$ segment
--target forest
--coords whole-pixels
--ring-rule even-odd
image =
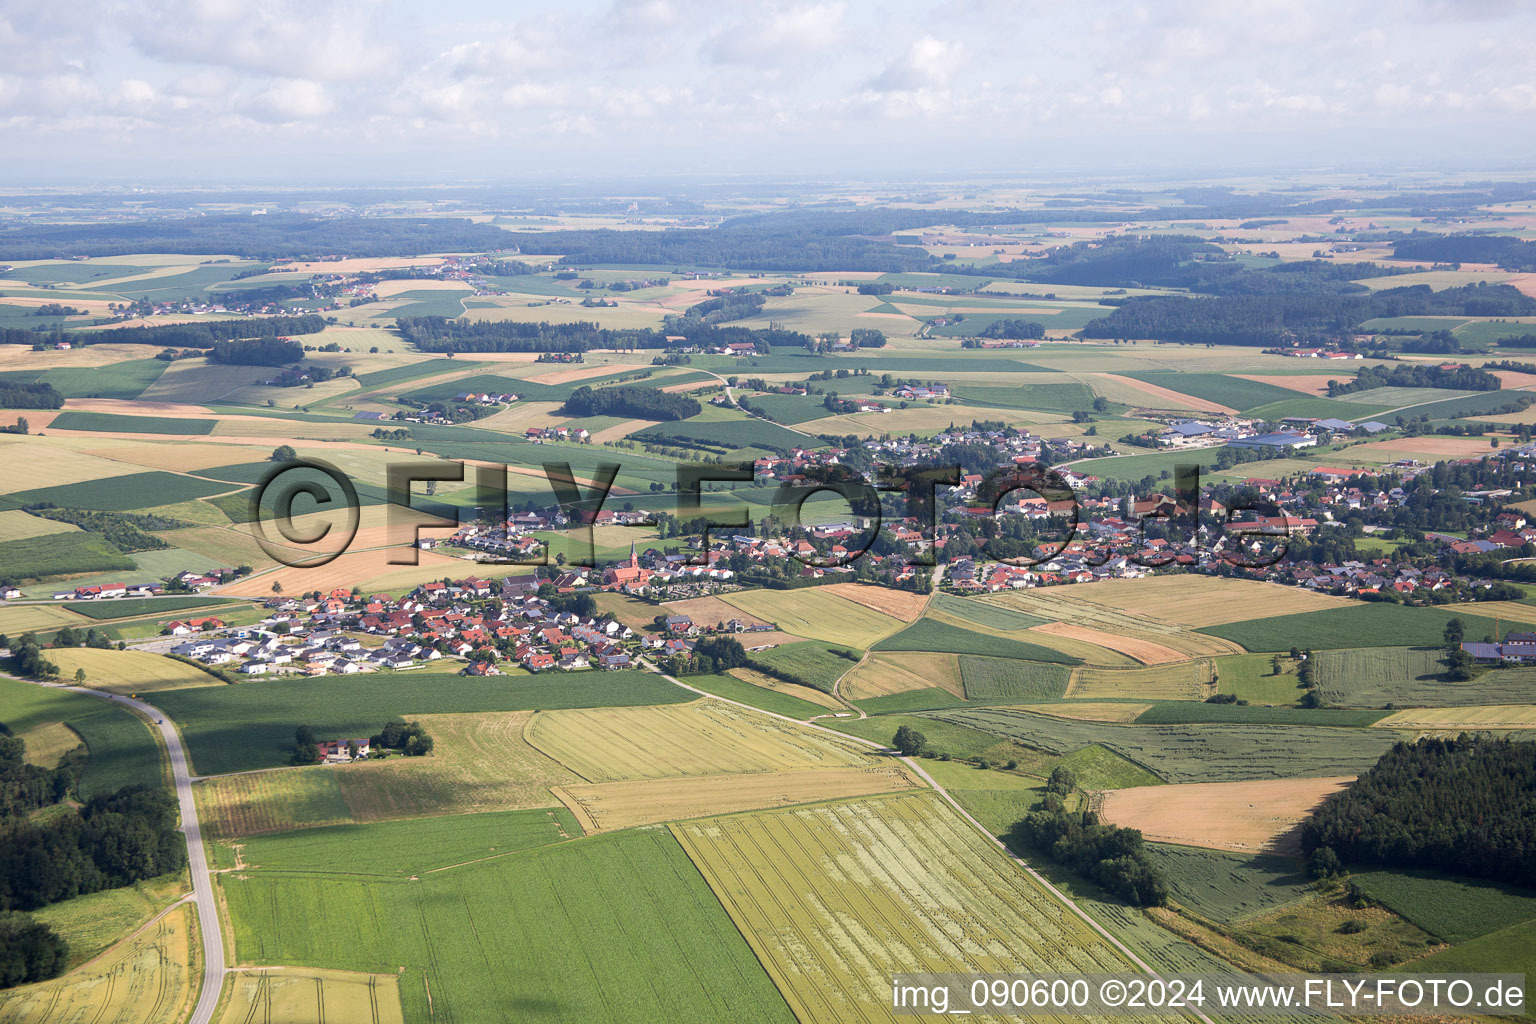
[[[578,417],[599,416],[621,416],[633,418],[661,420],[679,420],[698,415],[703,409],[698,401],[684,394],[670,393],[650,388],[619,386],[595,389],[589,386],[583,386],[576,389],[565,401],[562,410],[565,415]]]
[[[1335,874],[1343,867],[1425,868],[1536,887],[1536,750],[1530,743],[1464,735],[1456,739],[1425,739],[1415,743],[1398,743],[1345,791],[1330,798],[1302,825],[1301,843],[1315,875]]]
[[[1427,261],[1441,263],[1490,263],[1510,271],[1536,271],[1536,242],[1527,242],[1515,237],[1483,234],[1445,234],[1416,231],[1394,243],[1394,254],[1398,259]]]
[[[1464,366],[1456,369],[1444,369],[1438,366],[1422,364],[1400,364],[1388,371],[1380,367],[1365,367],[1360,370],[1354,380],[1349,382],[1329,381],[1328,394],[1333,397],[1385,387],[1430,388],[1482,391],[1498,391],[1502,383],[1493,373]]]
[[[13,409],[57,409],[62,407],[65,397],[49,383],[21,383],[13,380],[0,378],[0,408]]]
[[[402,338],[422,351],[446,353],[507,352],[583,352],[598,348],[633,349],[666,349],[673,346],[666,332],[649,329],[607,329],[590,322],[559,323],[504,321],[467,322],[438,316],[399,318],[398,329]],[[689,344],[707,348],[735,342],[750,342],[758,345],[802,347],[812,343],[810,336],[794,331],[717,326],[700,322],[685,324],[681,333]]]
[[[204,349],[211,348],[217,341],[276,335],[305,335],[322,332],[326,325],[325,318],[316,313],[296,316],[285,316],[203,321],[192,323],[70,332],[67,336],[72,345],[101,344],[139,344]],[[0,327],[0,344],[49,344],[67,338],[63,332],[42,332]]]
[[[304,345],[290,339],[274,337],[251,338],[216,342],[209,353],[209,363],[269,366],[279,366],[300,361],[304,354]]]

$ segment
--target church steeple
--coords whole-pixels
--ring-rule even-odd
[[[631,553],[629,561],[629,566],[632,568],[638,568],[638,558],[636,548],[636,542],[632,538]]]

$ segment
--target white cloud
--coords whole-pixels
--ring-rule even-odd
[[[877,92],[910,92],[944,86],[960,62],[963,49],[960,44],[942,41],[930,35],[925,35],[912,44],[904,53],[887,64],[883,71],[869,82],[869,88]]]

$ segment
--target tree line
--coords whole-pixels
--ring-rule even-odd
[[[1363,367],[1352,382],[1328,381],[1328,395],[1333,397],[1385,387],[1430,388],[1481,391],[1498,391],[1502,385],[1498,377],[1489,371],[1464,366],[1452,369],[1422,364],[1399,364],[1388,370],[1382,367]]]
[[[13,409],[57,409],[62,407],[65,397],[49,383],[22,383],[10,380],[0,379],[0,408]]]
[[[214,343],[208,357],[210,363],[238,365],[279,366],[300,361],[305,353],[302,343],[286,338],[267,336],[258,338],[221,341]]]
[[[702,410],[701,403],[685,394],[664,392],[658,389],[628,386],[616,386],[598,389],[584,385],[574,390],[564,403],[562,411],[565,415],[578,417],[601,416],[623,416],[629,418],[661,420],[679,420],[697,416]]]
[[[277,335],[306,335],[324,331],[326,319],[318,314],[199,321],[191,323],[108,329],[98,331],[50,332],[0,328],[0,344],[54,344],[66,340],[76,346],[92,344],[138,344],[205,349],[211,348],[219,341]]]

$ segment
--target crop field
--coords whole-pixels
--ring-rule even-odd
[[[1519,704],[1515,705],[1471,706],[1412,709],[1393,712],[1374,724],[1380,728],[1408,730],[1452,731],[1469,730],[1536,729],[1536,705]]]
[[[804,588],[795,590],[754,590],[724,595],[723,599],[730,604],[791,634],[863,650],[900,629],[903,624],[900,620],[827,592],[822,588]]]
[[[856,584],[834,584],[821,588],[843,598],[881,613],[909,623],[921,616],[928,602],[928,595],[884,586]]]
[[[205,609],[214,615],[220,606],[228,607],[237,603],[215,597],[194,596],[190,597],[122,598],[105,601],[91,601],[71,602],[65,605],[69,610],[98,621]],[[238,603],[240,608],[249,607],[243,603]]]
[[[655,707],[549,711],[536,714],[525,730],[528,743],[590,782],[602,782],[802,769],[864,767],[870,757],[853,744],[819,732],[705,698],[690,704]]]
[[[1048,647],[984,633],[978,633],[931,618],[925,618],[877,644],[875,649],[881,651],[923,651],[1022,659],[1075,665],[1078,659]]]
[[[1302,695],[1303,691],[1298,680],[1296,663],[1287,656],[1280,656],[1280,674],[1274,674],[1274,656],[1255,654],[1225,656],[1214,661],[1214,670],[1218,679],[1217,692],[1231,695],[1255,705],[1293,705]],[[1330,704],[1341,703],[1324,693],[1325,700]],[[1323,654],[1315,667],[1321,673]]]
[[[115,693],[146,692],[188,686],[225,685],[222,681],[197,667],[160,655],[138,650],[117,651],[86,648],[60,648],[49,651],[48,658],[59,666],[61,679],[73,680],[80,669],[85,672],[85,684],[93,688]]]
[[[1121,376],[1127,377],[1241,411],[1295,398],[1297,394],[1292,390],[1224,374],[1183,370],[1177,371],[1150,370],[1122,372]]]
[[[765,621],[742,611],[719,597],[709,596],[668,603],[658,606],[616,594],[604,594],[596,597],[602,610],[612,610],[620,620],[633,628],[650,627],[656,615],[686,615],[697,625],[704,627],[717,627],[732,620],[738,620],[744,625],[765,625]],[[632,606],[634,610],[630,614],[624,605]]]
[[[1334,778],[1278,779],[1243,782],[1203,783],[1138,788],[1104,793],[1097,806],[1105,822],[1141,830],[1146,840],[1248,853],[1266,853],[1287,856],[1299,855],[1299,824],[1329,796],[1344,789],[1353,777]]]
[[[1304,726],[1281,729],[1259,725],[1206,724],[1198,725],[1117,725],[1054,719],[1015,710],[963,708],[929,713],[924,716],[982,731],[1051,753],[1065,754],[1091,744],[1099,744],[1174,783],[1355,776],[1373,765],[1398,737],[1385,731]]]
[[[695,696],[646,671],[620,671],[554,675],[478,678],[444,674],[412,673],[282,679],[229,686],[189,688],[159,692],[150,698],[180,725],[197,773],[207,775],[286,765],[297,724],[309,724],[320,738],[374,734],[391,716],[532,710],[541,708],[618,706],[689,701]]]
[[[12,577],[20,579],[36,579],[63,575],[134,569],[134,560],[123,554],[98,533],[76,532],[54,534],[0,542],[0,563]]]
[[[1313,892],[1311,883],[1295,859],[1266,855],[1245,855],[1191,847],[1149,843],[1147,848],[1153,860],[1163,871],[1178,902],[1199,914],[1218,922],[1227,923],[1303,899]]]
[[[962,696],[972,701],[1009,702],[1027,702],[1059,698],[1065,694],[1074,670],[1067,665],[965,655],[961,655],[958,660],[963,689]]]
[[[56,767],[63,756],[83,744],[82,738],[65,724],[52,721],[14,734],[26,743],[25,762],[47,768]]]
[[[1196,629],[1244,619],[1350,607],[1352,601],[1281,584],[1191,573],[1183,573],[1102,582],[1065,588],[1016,592],[1008,597],[1039,598],[1044,601],[1054,597],[1096,605]],[[1054,607],[1046,602],[1041,609],[1050,610]]]
[[[750,669],[741,668],[727,673],[689,676],[688,684],[712,694],[795,719],[805,719],[832,711],[844,711],[844,705],[834,697],[821,691],[781,681]]]
[[[384,860],[391,851],[372,842],[392,835],[395,825],[346,828],[327,837],[324,860],[310,871],[256,869],[220,876],[234,924],[237,962],[397,974],[404,1019],[468,1022],[504,1019],[511,1006],[521,1021],[627,1021],[653,1019],[702,1024],[723,1020],[792,1024],[793,1016],[676,841],[665,830],[639,830],[566,842],[434,871],[421,870],[419,881],[351,875],[348,863],[359,849],[375,848]],[[412,927],[377,927],[380,921],[410,921]],[[324,929],[307,925],[322,920],[332,924]]]
[[[910,690],[899,693],[859,700],[855,704],[867,714],[876,715],[933,710],[952,707],[963,706],[965,702],[948,690],[933,686]]]
[[[1073,381],[1058,383],[1030,383],[1016,388],[964,385],[954,387],[953,394],[958,398],[970,403],[1034,411],[1049,411],[1067,413],[1092,410],[1095,395],[1085,384]]]
[[[557,787],[554,792],[589,834],[665,822],[894,792],[923,786],[898,763],[875,766],[765,772],[746,776],[732,775],[640,780]]]
[[[823,644],[807,641],[779,645],[767,650],[755,652],[750,655],[753,661],[804,680],[812,687],[830,694],[838,679],[855,667],[857,656],[846,658],[832,652]]]
[[[1374,871],[1350,875],[1350,881],[1373,900],[1447,942],[1462,942],[1536,918],[1536,892],[1486,880],[1439,877],[1427,873]]]
[[[1047,624],[1031,628],[1033,632],[1046,632],[1091,644],[1144,663],[1157,663],[1240,652],[1234,645],[1210,638],[1145,612],[1119,609],[1097,601],[1099,584],[1005,592],[987,599],[1006,608],[1044,619]],[[1154,603],[1160,612],[1166,606]]]
[[[915,653],[881,653],[871,655],[845,678],[839,692],[851,700],[866,700],[911,691],[937,687],[961,698],[966,697],[957,655]]]
[[[55,630],[65,626],[78,627],[88,624],[59,605],[0,605],[0,632],[13,636],[18,636],[26,632]]]
[[[1495,669],[1481,673],[1469,682],[1444,681],[1443,651],[1436,647],[1380,647],[1316,652],[1316,672],[1320,693],[1329,704],[1377,708],[1388,704],[1445,707],[1491,704],[1517,704],[1531,700],[1536,671],[1528,668]]]
[[[94,959],[138,930],[190,891],[190,881],[185,871],[136,882],[127,886],[76,896],[31,912],[35,919],[46,924],[68,943],[67,969],[73,969]]]
[[[1220,723],[1261,725],[1308,725],[1347,728],[1362,728],[1373,724],[1386,715],[1386,711],[1366,709],[1306,708],[1286,705],[1278,706],[1223,704],[1189,701],[1158,701],[1137,719],[1137,723],[1159,725]]]
[[[280,1021],[286,1024],[324,1024],[328,1021],[345,1021],[360,1024],[404,1024],[396,976],[391,974],[368,974],[310,969],[238,970],[229,982],[233,989],[218,1024],[255,1024],[259,1022]]]
[[[1357,647],[1362,637],[1368,637],[1382,646],[1433,646],[1441,643],[1445,626],[1456,614],[1441,608],[1404,606],[1386,603],[1360,603],[1325,611],[1308,612],[1233,622],[1201,628],[1199,632],[1226,639],[1254,652],[1288,651],[1294,646],[1304,649],[1340,649]]]
[[[0,543],[54,534],[76,532],[79,528],[69,523],[60,522],[33,515],[18,509],[12,510],[0,511]]]
[[[1063,637],[1099,647],[1122,655],[1143,665],[1156,666],[1171,664],[1186,660],[1188,656],[1184,652],[1148,639],[1128,636],[1074,623],[1055,622],[1032,628],[1034,632]]]
[[[959,620],[997,630],[1007,631],[1022,630],[1046,623],[1048,619],[1001,607],[982,598],[965,598],[941,592],[933,595],[931,609]]]
[[[189,1015],[198,985],[191,975],[191,945],[192,907],[183,904],[91,963],[50,981],[0,991],[0,1020],[22,1022],[77,1021],[111,1021],[115,1024],[177,1024]]]
[[[180,417],[173,418],[125,415],[112,413],[66,411],[55,417],[49,429],[102,432],[117,434],[136,433],[179,435],[209,435],[216,424],[216,420]]]
[[[0,721],[17,734],[60,722],[73,729],[88,746],[89,760],[79,783],[81,795],[86,798],[132,784],[158,785],[162,780],[162,763],[158,741],[147,725],[132,713],[95,697],[0,678]]]
[[[106,511],[134,510],[194,499],[230,490],[230,485],[162,471],[115,476],[12,493],[12,498],[24,504],[50,502],[61,507]]]
[[[1084,666],[1074,670],[1065,695],[1074,699],[1139,699],[1202,700],[1212,692],[1211,684],[1215,676],[1212,659],[1203,658],[1169,665],[1127,668]]]
[[[672,826],[674,831],[801,1021],[899,1021],[890,1010],[890,974],[895,971],[971,972],[1008,971],[1027,963],[1046,971],[1105,971],[1126,969],[1121,955],[933,796],[912,795],[737,816]],[[978,934],[976,921],[988,923]]]
[[[1037,713],[1057,717],[1087,721],[1128,723],[1134,721],[1153,705],[1124,701],[1103,702],[1089,701],[1071,701],[1060,703],[1034,703],[1028,709]]]
[[[288,769],[220,776],[195,783],[211,835],[244,836],[304,827],[424,816],[553,806],[550,786],[579,782],[579,778],[524,742],[523,731],[532,711],[471,714],[422,715],[418,718],[436,743],[432,756],[423,758],[391,758],[348,765]]]
[[[1536,974],[1536,921],[1527,921],[1456,945],[1405,965],[1401,969],[1406,973],[1444,975],[1458,973],[1476,973],[1499,972]]]

